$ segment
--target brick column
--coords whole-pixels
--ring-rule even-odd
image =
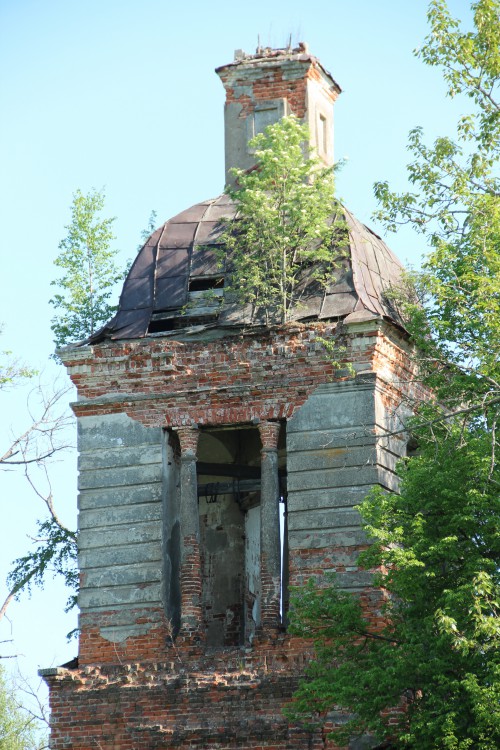
[[[278,454],[277,449],[280,426],[278,422],[264,422],[259,425],[259,430],[262,444],[261,455],[261,502],[260,506],[261,528],[261,624],[264,629],[275,628],[280,625],[280,547]]]
[[[181,449],[180,494],[181,557],[180,564],[181,610],[181,620],[180,637],[189,640],[199,640],[202,635],[202,582],[200,548],[200,533],[196,465],[196,453],[199,433],[197,427],[182,427],[177,430]]]

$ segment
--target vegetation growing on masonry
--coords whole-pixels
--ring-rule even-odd
[[[237,205],[237,218],[226,225],[221,241],[220,261],[226,267],[225,299],[251,305],[265,317],[266,323],[287,323],[313,288],[320,293],[334,281],[334,272],[340,253],[339,247],[345,225],[341,208],[335,198],[333,169],[324,167],[315,154],[309,151],[308,128],[292,116],[282,119],[254,137],[249,144],[255,153],[256,166],[250,170],[233,169],[237,187],[226,189]]]

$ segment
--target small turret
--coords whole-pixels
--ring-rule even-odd
[[[246,169],[255,165],[254,155],[248,143],[258,133],[284,116],[292,114],[308,124],[310,133],[310,144],[328,167],[334,164],[333,141],[333,104],[341,91],[340,87],[315,56],[310,55],[306,43],[300,43],[297,48],[275,49],[259,47],[253,56],[237,49],[233,62],[215,69],[226,89],[225,118],[225,157],[226,185],[234,182],[230,170],[234,167]]]

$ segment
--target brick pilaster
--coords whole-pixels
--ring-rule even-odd
[[[181,592],[181,621],[180,638],[189,641],[198,642],[202,637],[203,632],[202,623],[202,579],[200,545],[200,538],[196,462],[196,454],[199,434],[198,427],[181,427],[177,430],[181,451],[180,492],[181,550],[180,580]]]
[[[261,625],[264,630],[275,629],[280,625],[281,560],[279,520],[279,491],[278,458],[277,450],[280,427],[280,423],[267,421],[258,425],[262,443],[261,456],[261,571]]]

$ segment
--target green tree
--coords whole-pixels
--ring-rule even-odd
[[[499,682],[500,673],[499,566],[500,486],[498,424],[500,409],[500,93],[500,1],[478,0],[472,4],[474,29],[463,31],[442,0],[432,0],[428,14],[431,32],[419,54],[425,63],[442,68],[450,97],[464,95],[470,111],[459,120],[456,138],[440,137],[429,147],[419,127],[410,133],[409,149],[415,159],[407,168],[412,191],[396,195],[385,182],[374,186],[381,205],[378,215],[390,230],[407,222],[428,239],[431,249],[421,273],[408,273],[406,289],[395,290],[416,348],[422,382],[434,390],[436,403],[415,403],[416,418],[407,427],[419,440],[419,454],[400,465],[401,493],[388,495],[376,490],[358,508],[373,546],[360,556],[360,565],[378,570],[373,583],[387,594],[381,611],[386,623],[375,629],[355,598],[333,586],[317,590],[313,585],[295,595],[294,632],[313,638],[316,656],[308,679],[298,691],[292,714],[302,716],[339,707],[354,716],[338,733],[339,738],[366,731],[395,746],[426,750],[432,748],[492,750],[500,745]]]
[[[0,619],[4,614],[7,607],[12,599],[17,597],[22,591],[30,593],[33,585],[43,587],[45,576],[49,573],[62,576],[70,592],[65,612],[75,607],[78,588],[77,547],[77,534],[62,523],[56,512],[52,502],[49,502],[49,518],[42,520],[37,520],[37,535],[33,540],[35,548],[13,561],[13,567],[7,578],[9,593],[0,610]]]
[[[14,385],[20,381],[27,378],[33,377],[36,373],[35,371],[29,368],[13,358],[11,351],[4,350],[0,352],[0,390],[3,390],[10,386]],[[0,336],[2,332],[2,328],[0,326]]]
[[[30,550],[15,560],[7,579],[8,592],[2,604],[0,600],[0,621],[4,615],[11,601],[24,592],[29,593],[33,585],[43,586],[47,574],[61,575],[69,589],[67,611],[75,605],[78,586],[77,559],[77,533],[63,523],[57,511],[52,492],[48,462],[61,451],[71,447],[67,442],[68,428],[71,417],[57,411],[61,401],[66,401],[67,388],[51,391],[37,386],[35,393],[36,408],[30,410],[31,420],[26,430],[12,440],[0,456],[0,470],[20,469],[34,492],[43,503],[46,511],[45,517],[36,521],[37,532]],[[52,320],[57,346],[88,337],[110,319],[115,309],[109,302],[115,284],[123,278],[124,273],[117,270],[113,261],[116,251],[109,249],[113,236],[111,228],[114,219],[101,219],[100,214],[104,205],[104,194],[93,190],[88,196],[76,191],[72,207],[72,223],[67,227],[68,235],[59,245],[61,252],[55,262],[66,274],[52,283],[63,291],[50,301],[60,313]],[[0,392],[35,373],[12,360],[8,353],[0,354]],[[155,215],[153,211],[148,222],[151,230]],[[145,230],[141,236],[149,235],[149,230]],[[38,477],[34,477],[33,470],[38,470]]]
[[[443,0],[433,0],[428,15],[431,31],[419,55],[428,65],[441,65],[450,98],[464,94],[472,110],[460,118],[455,139],[440,136],[431,147],[425,144],[422,128],[417,128],[410,133],[409,149],[415,159],[408,167],[408,176],[414,190],[400,194],[392,192],[386,182],[376,184],[375,192],[381,204],[378,216],[390,230],[405,222],[426,236],[432,248],[421,273],[409,275],[416,291],[416,304],[406,303],[406,324],[419,349],[422,372],[442,403],[451,409],[475,404],[483,407],[500,396],[500,92],[500,3],[496,0],[477,0],[472,6],[475,29],[464,33],[458,21],[452,18]]]
[[[47,746],[44,740],[39,737],[37,722],[34,716],[28,712],[20,705],[16,691],[10,686],[5,676],[4,670],[0,667],[0,750],[40,750]]]
[[[294,309],[299,308],[304,295],[311,292],[311,285],[322,290],[334,280],[335,261],[339,258],[339,243],[334,241],[344,225],[341,209],[334,197],[333,170],[324,168],[317,157],[309,152],[308,129],[293,116],[289,116],[268,127],[249,142],[255,153],[256,167],[248,171],[233,169],[237,188],[227,190],[237,205],[237,220],[226,225],[220,259],[227,262],[226,296],[243,303],[250,303],[265,314],[267,322],[286,323]]]
[[[402,747],[424,750],[435,748],[493,750],[500,745],[500,575],[499,567],[500,467],[491,463],[491,439],[481,424],[437,424],[431,434],[426,428],[420,431],[420,454],[400,465],[401,494],[374,491],[360,506],[365,528],[374,543],[359,557],[360,566],[377,570],[373,584],[385,592],[378,627],[363,611],[358,599],[332,585],[322,590],[312,585],[296,592],[292,606],[293,633],[314,640],[315,659],[309,670],[309,677],[298,690],[292,714],[302,718],[314,712],[323,716],[336,705],[352,716],[336,735],[341,744],[352,737],[366,732]]]
[[[53,281],[52,285],[60,290],[50,301],[56,311],[51,327],[54,333],[56,346],[60,346],[76,341],[85,339],[96,331],[112,317],[117,307],[110,302],[116,284],[124,278],[124,272],[119,270],[113,261],[118,251],[109,247],[115,238],[112,231],[114,218],[102,218],[101,213],[104,207],[104,192],[93,190],[85,196],[79,189],[74,195],[71,209],[72,217],[71,223],[66,227],[68,234],[59,244],[60,253],[54,263],[63,273],[62,277]]]

